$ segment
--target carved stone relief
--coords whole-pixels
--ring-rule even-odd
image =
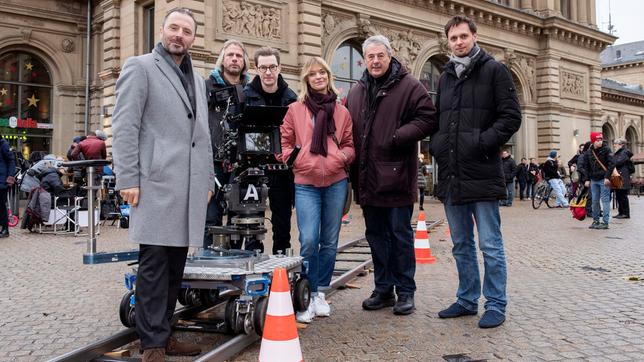
[[[241,1],[223,0],[222,25],[223,32],[234,34],[245,35],[252,37],[262,38],[276,40],[280,40],[282,36],[281,23],[281,9],[274,7],[251,3],[246,1]]]
[[[534,100],[536,93],[536,63],[535,59],[528,57],[520,56],[515,63],[520,72],[524,75],[527,86],[525,90],[528,94],[526,93],[527,99]]]
[[[565,70],[560,70],[561,98],[568,98],[584,100],[586,92],[585,89],[585,78],[583,74],[573,72]]]
[[[74,43],[72,39],[66,38],[62,40],[61,45],[63,52],[69,53],[73,51],[74,49]]]
[[[416,59],[421,47],[421,41],[409,30],[403,31],[388,30],[390,31],[385,31],[385,35],[389,38],[392,46],[398,59],[409,65]]]

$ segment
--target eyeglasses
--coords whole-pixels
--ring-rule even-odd
[[[259,72],[264,73],[266,73],[268,69],[269,70],[273,73],[276,72],[279,66],[277,65],[271,65],[269,66],[260,66],[257,68]]]

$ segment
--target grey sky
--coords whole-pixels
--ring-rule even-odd
[[[619,37],[614,44],[621,44],[644,40],[644,32],[642,29],[642,14],[644,14],[644,1],[640,0],[610,0],[611,18],[615,31],[614,35]],[[600,30],[604,32],[608,32],[609,16],[609,0],[596,0],[597,20],[597,24]]]

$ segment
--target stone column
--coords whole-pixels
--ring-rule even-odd
[[[594,1],[590,0],[587,0],[588,2],[589,15],[588,24],[592,27],[596,29],[597,29],[596,9],[596,5]]]
[[[552,52],[547,50],[538,57],[536,62],[537,84],[537,145],[538,157],[542,162],[552,149],[560,149],[560,112],[561,108],[560,103],[560,92],[559,88],[560,82],[559,69],[560,57],[552,54]]]
[[[578,2],[578,20],[580,24],[587,25],[588,23],[588,0],[577,0]]]
[[[578,1],[580,0],[570,0],[570,20],[574,21],[572,22],[577,22],[578,20],[578,8],[579,10]]]
[[[298,0],[298,64],[304,64],[308,58],[312,56],[322,56],[322,46],[321,41],[322,37],[321,14],[321,0]]]
[[[521,10],[526,11],[531,11],[533,10],[532,5],[532,0],[521,0],[521,7],[520,5]]]
[[[591,116],[591,131],[601,131],[602,123],[602,110],[601,87],[601,68],[600,64],[590,65],[589,78],[589,101]]]
[[[121,62],[121,46],[120,42],[121,32],[121,21],[120,0],[103,0],[98,6],[102,8],[103,14],[102,44],[103,50],[102,56],[103,60],[103,69],[97,74],[102,83],[102,105],[101,109],[105,109],[103,121],[103,127],[109,138],[107,142],[109,154],[111,151],[111,116],[113,113],[115,102],[115,87],[116,81],[120,72]]]

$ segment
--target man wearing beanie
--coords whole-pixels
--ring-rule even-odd
[[[610,182],[610,177],[615,167],[611,150],[608,145],[603,142],[603,136],[601,132],[591,132],[590,139],[591,145],[585,153],[580,166],[582,177],[585,187],[590,187],[591,193],[593,222],[589,228],[592,229],[608,229],[608,225],[610,216],[610,203],[611,199]],[[603,218],[601,223],[599,219],[603,209]]]
[[[439,130],[431,135],[429,146],[430,152],[435,157],[438,168],[438,182],[435,195],[442,201],[450,227],[453,245],[452,253],[456,262],[459,280],[455,303],[438,313],[439,318],[454,318],[478,314],[481,291],[485,298],[484,313],[479,321],[479,328],[493,328],[505,323],[507,271],[498,201],[508,199],[502,164],[500,150],[521,126],[521,110],[512,77],[507,67],[497,61],[477,45],[477,28],[474,21],[463,15],[455,15],[445,26],[445,32],[452,55],[440,77],[436,106],[439,116]],[[475,223],[478,230],[478,244],[484,259],[484,276],[480,278],[474,229]]]
[[[556,196],[556,201],[555,203],[556,207],[560,207],[567,208],[569,205],[567,200],[565,197],[565,186],[558,171],[559,167],[557,157],[557,150],[552,150],[543,165],[542,169],[544,177],[551,187],[555,192]]]

